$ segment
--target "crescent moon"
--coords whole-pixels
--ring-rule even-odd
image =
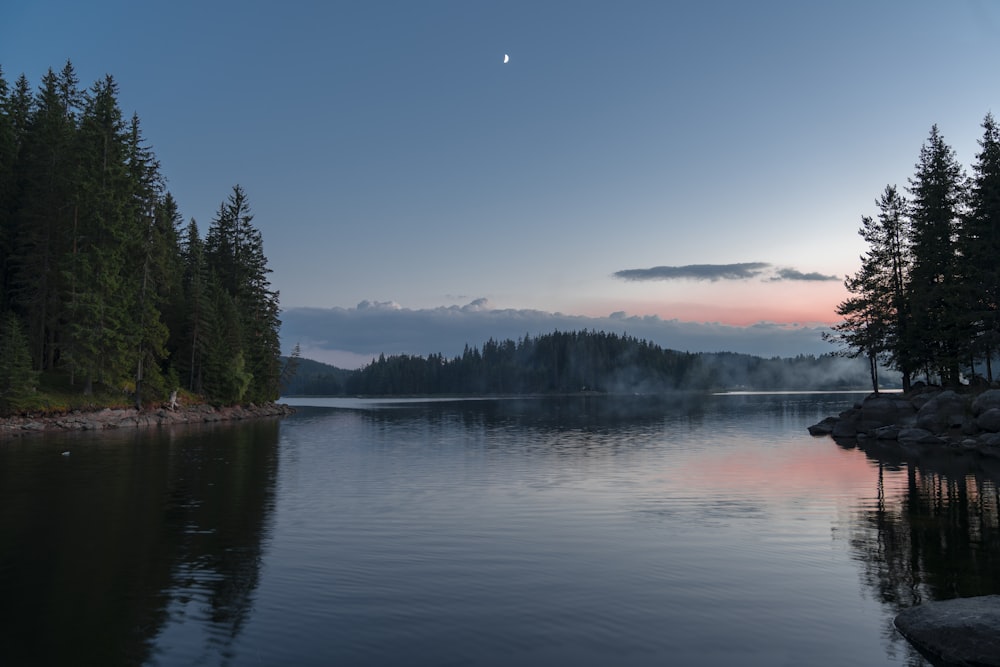
[[[509,58],[508,54],[505,54],[503,59],[503,63],[505,63],[505,64],[509,62]]]

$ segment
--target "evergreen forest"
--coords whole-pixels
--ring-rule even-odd
[[[278,293],[271,289],[261,235],[255,227],[247,193],[237,184],[223,200],[203,237],[194,218],[184,224],[153,151],[143,135],[138,115],[125,116],[119,105],[115,79],[109,75],[82,89],[71,62],[58,71],[49,69],[35,90],[23,74],[10,84],[0,69],[0,409],[4,411],[58,409],[61,405],[40,403],[39,395],[62,396],[65,403],[87,405],[72,397],[113,398],[138,406],[155,404],[179,390],[184,399],[226,404],[273,401],[278,397],[280,373]]]
[[[627,335],[594,331],[558,332],[503,341],[489,340],[480,347],[466,347],[462,354],[449,359],[437,353],[428,356],[382,355],[358,371],[347,371],[308,360],[289,359],[289,365],[300,363],[297,372],[282,385],[285,395],[511,395],[591,392],[637,394],[660,393],[672,391],[745,390],[823,390],[856,389],[866,381],[865,364],[833,355],[769,358],[737,353],[693,353],[673,351]]]
[[[954,386],[966,383],[985,384],[994,382],[993,361],[1000,350],[1000,133],[992,114],[987,114],[981,125],[983,132],[970,174],[966,173],[935,125],[920,149],[915,171],[903,193],[896,185],[888,185],[876,200],[877,217],[863,216],[859,233],[867,245],[859,271],[844,281],[850,295],[836,309],[843,319],[827,338],[843,346],[845,354],[867,358],[873,390],[879,391],[879,367],[883,364],[900,372],[904,389],[908,391],[918,378],[927,383]]]

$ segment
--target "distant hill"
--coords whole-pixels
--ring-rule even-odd
[[[657,393],[676,390],[711,391],[753,390],[863,390],[870,387],[867,363],[861,359],[851,359],[831,354],[765,358],[739,353],[689,353],[661,348],[653,343],[625,335],[592,331],[558,332],[515,340],[489,340],[479,348],[467,347],[462,355],[450,359],[438,354],[423,356],[401,355],[381,356],[365,367],[340,378],[346,395],[477,395],[591,392],[606,393]],[[898,386],[894,373],[883,374],[883,387]]]
[[[348,378],[358,371],[342,369],[335,366],[304,358],[299,358],[296,370],[292,377],[282,381],[281,392],[282,396],[319,396],[342,395]],[[288,357],[282,356],[281,361],[283,366],[289,362]]]
[[[450,394],[457,395],[560,393],[583,391],[619,393],[653,393],[676,390],[726,391],[743,390],[864,390],[870,387],[867,362],[831,354],[765,358],[741,353],[690,353],[664,349],[647,341],[603,332],[558,332],[519,340],[487,341],[481,348],[467,347],[463,354],[450,360],[437,353],[426,356],[382,355],[360,370],[348,370],[300,357],[296,373],[282,383],[282,396],[380,395],[385,396]],[[899,388],[899,373],[883,371],[882,387]]]

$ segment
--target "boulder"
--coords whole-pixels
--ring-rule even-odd
[[[900,429],[896,439],[901,443],[918,444],[946,444],[945,440],[922,428],[911,427]]]
[[[952,665],[975,665],[985,667],[1000,667],[1000,595],[985,596],[924,603],[906,610],[896,616],[894,624],[901,634],[923,653],[931,657],[934,661]]]
[[[879,427],[874,432],[875,439],[884,440],[897,440],[901,429],[900,427],[893,425],[889,425],[887,426]]]
[[[967,406],[967,400],[955,392],[950,390],[941,392],[930,399],[918,410],[915,425],[919,428],[925,429],[935,433],[942,433],[954,427],[967,428],[967,423],[971,421]]]
[[[991,389],[981,393],[972,401],[971,409],[973,416],[978,416],[991,409],[1000,409],[1000,389]]]
[[[975,419],[975,424],[980,430],[992,433],[1000,432],[1000,408],[993,407],[981,412]]]
[[[811,435],[818,436],[824,436],[832,434],[834,426],[838,421],[838,417],[827,417],[818,423],[808,427],[808,431]]]
[[[831,436],[834,438],[852,438],[856,436],[858,432],[857,423],[853,420],[841,418],[833,425]]]
[[[908,419],[912,419],[916,413],[916,409],[911,402],[901,396],[871,395],[862,403],[860,410],[860,418],[862,422],[872,424],[874,428],[891,425],[899,425]]]

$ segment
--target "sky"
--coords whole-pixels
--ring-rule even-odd
[[[683,351],[732,351],[780,357],[836,351],[822,337],[865,248],[857,233],[862,215],[876,215],[874,201],[888,183],[904,189],[933,123],[967,168],[974,160],[986,112],[1000,113],[1000,4],[991,0],[779,1],[426,0],[346,1],[175,0],[171,2],[33,0],[0,9],[0,67],[9,83],[23,73],[36,89],[46,70],[72,62],[84,87],[110,73],[120,86],[119,102],[126,115],[136,112],[184,218],[195,218],[203,232],[236,183],[246,189],[283,308],[282,350],[353,368],[380,354],[460,354],[465,344],[573,329],[615,330]]]

